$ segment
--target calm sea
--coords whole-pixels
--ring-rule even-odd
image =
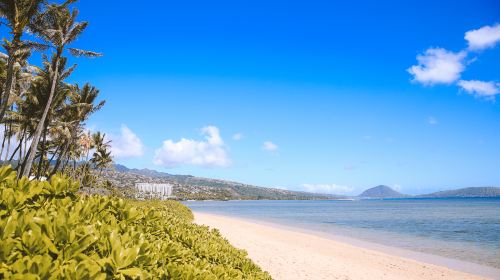
[[[500,199],[472,198],[474,199],[403,199],[381,200],[337,201],[212,201],[185,202],[185,204],[195,211],[238,217],[280,224],[333,235],[349,237],[389,246],[438,255],[500,268]]]

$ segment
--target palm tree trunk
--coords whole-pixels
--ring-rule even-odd
[[[22,142],[20,142],[20,143],[14,150],[12,154],[8,160],[9,163],[11,163],[17,151],[21,148],[22,144]],[[8,156],[8,154],[5,155]]]
[[[43,128],[55,93],[58,76],[59,66],[59,59],[60,55],[59,52],[56,56],[55,63],[55,67],[54,76],[52,82],[50,94],[41,119],[37,126],[37,128],[33,137],[30,149],[30,151],[27,155],[26,163],[22,172],[22,176],[29,177],[31,170],[32,165],[36,152]]]
[[[0,159],[2,158],[3,150],[4,152],[5,143],[7,136],[7,126],[8,125],[4,124],[4,131],[2,143],[0,151]]]
[[[18,162],[15,170],[17,170],[15,171],[19,173],[20,169],[20,168],[22,165],[22,161],[21,161],[23,153],[23,140],[25,139],[21,138],[19,153],[18,158]]]
[[[69,162],[70,158],[68,157],[67,157],[62,167],[63,170],[66,168]]]
[[[46,125],[44,130],[42,143],[41,144],[41,153],[39,161],[39,164],[37,172],[37,179],[39,179],[41,175],[42,171],[42,167],[44,163],[44,159],[46,144],[47,129],[48,125]]]
[[[28,147],[27,149],[27,145],[29,138],[27,137],[24,138],[23,146],[24,148],[22,153],[21,154],[21,158],[25,159],[27,154],[29,151]]]
[[[61,150],[61,153],[57,160],[52,172],[51,173],[49,177],[53,176],[58,170],[60,165],[63,161],[66,156],[67,152],[69,149],[69,141],[68,141],[65,146],[63,150]],[[63,168],[64,170],[65,165],[64,163]]]
[[[52,156],[49,161],[49,163],[53,162],[53,161],[55,157],[58,153],[61,146],[59,144],[56,149],[52,155]],[[49,165],[50,167],[50,164]]]
[[[9,100],[12,88],[14,76],[14,68],[16,61],[14,53],[15,53],[20,42],[22,33],[15,33],[12,42],[12,48],[9,54],[7,72],[6,80],[5,85],[5,89],[3,94],[0,98],[0,122],[2,122],[6,112],[8,105],[8,100]]]
[[[12,126],[13,125],[9,124],[9,137],[7,141],[7,147],[5,155],[5,159],[4,162],[6,162],[7,161],[10,150],[11,142],[12,134],[11,136],[12,130]]]
[[[14,150],[8,161],[10,164],[15,156],[16,152],[20,149],[22,149],[23,140],[25,136],[26,132],[26,129],[23,129],[22,133],[20,135],[20,139],[19,144]],[[18,164],[19,166],[19,162],[18,160]],[[16,165],[16,169],[17,171],[17,167]]]
[[[19,173],[23,173],[22,172],[24,169],[26,162],[26,155],[30,153],[31,151],[31,146],[28,150],[27,145],[28,138],[27,137],[24,141],[23,146],[24,148],[20,150],[19,159]],[[32,159],[35,160],[35,159],[36,158]],[[35,155],[36,157],[36,152]],[[23,159],[25,160],[20,160]],[[19,174],[18,175],[19,177]]]

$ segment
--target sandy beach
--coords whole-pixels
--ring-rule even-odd
[[[231,244],[248,252],[250,258],[271,274],[274,279],[299,280],[312,279],[316,280],[325,279],[365,279],[369,280],[380,279],[420,279],[424,280],[439,279],[492,279],[455,270],[442,266],[431,264],[370,249],[356,246],[348,243],[308,233],[273,226],[236,218],[196,212],[195,217],[196,223],[219,229],[222,235],[228,239]]]

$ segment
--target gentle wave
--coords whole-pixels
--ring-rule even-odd
[[[402,199],[380,200],[332,201],[214,201],[184,202],[193,210],[270,222],[316,231],[323,233],[360,239],[385,245],[457,259],[500,268],[500,198],[474,198],[472,199]]]

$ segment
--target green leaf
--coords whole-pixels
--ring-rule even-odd
[[[124,275],[131,277],[143,277],[143,271],[139,268],[133,267],[135,268],[122,269],[118,270],[118,272]]]

